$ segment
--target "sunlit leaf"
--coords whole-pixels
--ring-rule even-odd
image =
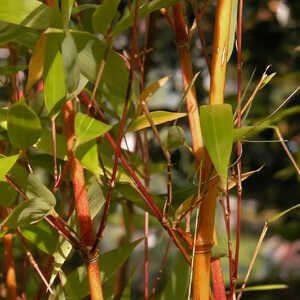
[[[92,140],[90,141],[85,143],[78,146],[75,151],[75,155],[79,160],[83,166],[83,167],[87,169],[94,174],[94,175],[99,176],[100,172],[100,169],[98,156],[98,152],[96,140]]]
[[[19,156],[20,155],[15,155],[11,156],[5,157],[0,158],[0,181],[5,181],[5,176],[13,166],[16,162]]]
[[[77,113],[75,117],[75,132],[76,140],[78,144],[84,143],[100,136],[107,132],[112,128],[111,126],[97,120],[88,116],[88,115],[81,113]]]
[[[188,114],[184,113],[178,113],[163,111],[156,111],[150,113],[151,119],[152,119],[154,124],[156,125],[164,123],[178,119],[186,116]],[[145,128],[150,127],[150,123],[145,115],[142,115],[133,121],[129,126],[127,130],[129,132],[137,131]]]
[[[46,41],[45,65],[44,72],[44,90],[45,106],[50,114],[57,104],[63,105],[62,101],[65,99],[66,93],[65,76],[64,71],[64,67],[62,55],[61,51],[60,42],[55,36],[51,34],[47,34]]]
[[[11,106],[8,111],[7,126],[8,135],[11,143],[15,148],[19,149],[23,149],[27,148],[35,143],[39,137],[41,132],[41,126],[40,121],[38,117],[34,111],[26,103],[19,101]]]
[[[94,13],[92,18],[92,22],[94,30],[97,33],[106,34],[107,29],[109,28],[118,10],[118,5],[119,7],[120,0],[105,0],[101,2],[101,3],[97,8]]]
[[[249,286],[244,289],[244,292],[259,291],[275,290],[280,289],[285,289],[289,288],[288,285],[284,284],[267,284],[263,285]],[[240,290],[241,289],[236,289],[236,292],[239,292]]]
[[[42,220],[42,221],[35,224],[29,225],[26,226],[21,229],[22,233],[25,238],[38,248],[48,254],[51,255],[56,251],[57,243],[57,233],[55,229],[49,225],[46,221]]]
[[[74,16],[79,13],[83,12],[83,11],[91,9],[95,9],[99,6],[96,4],[81,4],[83,5],[74,6],[72,9],[72,15]]]
[[[260,86],[260,90],[261,89],[270,82],[277,73],[275,72],[273,73],[269,74],[271,75],[266,76],[266,77],[263,81],[262,85]]]
[[[235,42],[236,26],[237,22],[238,4],[239,1],[237,0],[233,0],[232,3],[231,16],[230,21],[231,19],[230,25],[229,40],[228,45],[228,49],[227,62],[229,61],[232,54]]]
[[[0,1],[0,20],[10,23],[21,25],[23,26],[41,30],[47,28],[49,24],[52,12],[52,9],[48,6],[39,1],[35,0],[12,0],[8,1]]]
[[[221,181],[222,188],[225,189],[227,182],[228,168],[232,149],[233,139],[233,118],[231,105],[227,104],[221,104],[219,105],[208,105],[200,106],[200,115],[201,129],[206,148],[212,161],[215,168],[220,177]]]

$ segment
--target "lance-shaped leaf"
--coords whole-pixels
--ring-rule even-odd
[[[34,84],[40,80],[43,74],[44,70],[45,47],[46,41],[46,35],[42,34],[35,46],[33,53],[30,59],[28,77],[26,87],[26,92],[27,94]]]
[[[105,0],[101,2],[101,3],[97,8],[93,15],[92,20],[93,27],[95,32],[103,34],[105,34],[107,30],[110,26],[118,10],[118,5],[119,7],[120,0]]]
[[[14,104],[10,107],[8,112],[7,127],[8,135],[11,143],[15,148],[19,149],[23,149],[27,148],[35,143],[38,139],[40,135],[41,131],[41,126],[39,118],[33,110],[25,103],[20,101],[20,102]]]
[[[227,62],[229,61],[233,51],[235,40],[236,28],[237,20],[238,4],[238,0],[233,0],[232,2],[231,15],[231,19],[229,37],[228,47]]]
[[[227,182],[228,168],[232,149],[233,139],[233,118],[232,109],[231,105],[227,104],[221,104],[219,105],[208,105],[200,106],[200,117],[201,129],[206,148],[208,152],[217,173],[219,174],[222,188],[225,189]]]
[[[12,0],[8,1],[0,1],[0,21],[2,21],[15,24],[20,25],[27,27],[41,30],[47,28],[49,24],[51,18],[52,12],[52,8],[46,5],[39,1],[35,0]]]
[[[65,99],[66,93],[66,87],[65,80],[64,67],[62,55],[60,47],[60,42],[55,36],[51,34],[47,34],[46,41],[45,63],[44,74],[44,93],[45,103],[47,110],[51,113],[54,108],[59,104],[62,105],[62,101]]]
[[[0,205],[6,207],[12,207],[12,206],[16,199],[18,194],[16,190],[7,182],[0,182],[0,196],[1,194],[0,201]],[[1,161],[0,159],[0,163],[1,165]]]
[[[13,166],[16,162],[19,156],[19,155],[20,154],[16,155],[0,158],[0,181],[5,181],[5,176]]]
[[[80,78],[80,67],[79,60],[77,52],[77,48],[74,40],[72,36],[69,32],[66,32],[66,34],[64,40],[63,40],[61,49],[62,53],[64,69],[65,79],[67,90],[69,94],[72,94],[77,88],[79,84]]]
[[[77,143],[79,144],[87,142],[100,136],[107,132],[112,128],[111,126],[97,120],[88,116],[85,114],[81,113],[77,113],[75,117],[75,134]]]
[[[156,111],[150,113],[151,117],[152,120],[155,125],[157,125],[171,121],[184,117],[188,114],[184,113],[178,113],[163,111]],[[137,131],[151,126],[146,116],[142,115],[133,121],[129,126],[127,131],[130,132]]]

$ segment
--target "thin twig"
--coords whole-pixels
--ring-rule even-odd
[[[31,264],[36,271],[39,275],[41,279],[44,283],[47,288],[52,295],[55,295],[50,285],[47,281],[45,277],[39,267],[37,263],[29,249],[27,245],[27,243],[19,228],[17,228],[17,233],[21,241],[28,259]]]
[[[57,190],[56,189],[57,182],[58,178],[57,165],[57,159],[56,142],[56,132],[55,117],[52,117],[51,119],[52,137],[53,156],[53,166],[54,172],[53,170],[54,178],[54,184],[53,191]]]
[[[264,238],[267,232],[268,228],[268,224],[269,223],[265,222],[263,229],[257,244],[254,254],[252,258],[246,274],[245,279],[244,279],[238,295],[237,300],[241,300],[240,299],[245,288],[249,277],[253,267],[255,261],[262,244]]]

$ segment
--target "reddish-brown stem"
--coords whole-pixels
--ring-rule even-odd
[[[8,295],[7,299],[12,300],[16,300],[17,294],[16,272],[15,267],[15,263],[13,255],[13,235],[9,233],[10,234],[6,234],[3,238],[4,252],[5,274],[6,272],[6,283]],[[2,219],[4,219],[8,216],[7,208],[3,207],[1,207],[1,211]],[[4,226],[3,230],[9,229]]]
[[[29,262],[36,271],[47,288],[50,292],[51,294],[55,294],[54,293],[45,277],[40,269],[39,265],[38,264],[30,251],[27,245],[27,241],[26,240],[22,234],[20,229],[18,227],[17,229],[17,233],[21,241]]]
[[[22,300],[26,300],[26,291],[27,275],[28,264],[27,261],[25,253],[23,256],[23,268],[22,285],[22,289],[21,296]]]
[[[212,282],[213,286],[214,296],[216,300],[226,300],[226,295],[224,285],[225,287],[222,273],[222,269],[221,265],[220,260],[219,258],[215,259],[212,259],[211,262],[211,273],[215,275],[213,276],[212,277]]]
[[[233,271],[230,288],[229,299],[233,299],[233,296],[237,281],[238,277],[239,252],[240,248],[241,221],[242,197],[242,187],[241,183],[242,167],[242,163],[240,158],[237,164],[237,173],[238,177],[237,184],[237,209],[236,232],[236,240],[235,255],[234,262]],[[240,106],[242,91],[242,63],[241,59],[242,49],[242,26],[243,4],[243,0],[239,0],[239,9],[237,27],[237,106],[239,107],[237,117],[238,123],[238,127],[241,127],[241,111]],[[237,143],[237,157],[241,157],[242,147],[240,140]]]
[[[169,224],[163,222],[163,215],[156,203],[153,200],[143,184],[142,183],[129,164],[125,157],[120,152],[120,158],[122,163],[132,178],[141,194],[144,201],[147,206],[156,217],[168,233],[172,240],[188,262],[190,263],[191,261],[190,257],[187,252],[175,234],[173,230]],[[109,133],[106,133],[105,136],[108,141],[116,153],[118,149],[117,145]]]
[[[88,249],[93,247],[94,239],[93,229],[85,183],[83,166],[75,156],[73,152],[73,148],[75,139],[74,128],[74,123],[75,113],[72,100],[68,100],[63,106],[62,112],[67,143],[68,157],[70,164],[75,204],[78,217],[81,241],[84,246]],[[91,259],[92,260],[87,259],[86,263],[88,275],[91,299],[96,299],[103,300],[102,288],[100,274],[97,260]]]

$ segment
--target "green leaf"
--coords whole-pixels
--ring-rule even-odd
[[[166,144],[168,150],[174,150],[181,146],[185,144],[186,141],[184,131],[181,127],[177,126],[173,126],[168,129],[168,134]]]
[[[131,291],[134,275],[135,272],[133,271],[130,276],[125,287],[121,297],[120,300],[131,300]]]
[[[0,20],[3,21],[31,28],[38,29],[42,30],[48,27],[52,13],[52,8],[36,0],[11,0],[9,1],[0,1]]]
[[[233,139],[233,118],[231,105],[227,104],[221,104],[219,105],[208,105],[200,106],[200,115],[201,129],[206,148],[212,161],[215,168],[220,177],[221,181],[222,188],[226,189],[228,170],[229,163],[232,149]]]
[[[160,300],[179,299],[186,299],[186,295],[188,286],[189,270],[189,266],[182,256],[180,255],[179,255],[175,265],[169,277],[168,276],[168,281],[166,286],[160,298],[159,297]]]
[[[75,117],[75,130],[76,142],[79,144],[87,142],[100,136],[109,131],[112,127],[112,126],[106,124],[88,116],[88,115],[81,113],[77,113]]]
[[[30,199],[33,198],[42,198],[44,202],[48,204],[50,208],[51,207],[54,207],[56,204],[56,199],[52,192],[44,185],[36,175],[31,174],[28,176],[27,189],[26,194]]]
[[[273,73],[269,74],[271,75],[266,76],[266,77],[263,81],[262,85],[260,86],[260,90],[261,89],[270,82],[277,73],[275,72]]]
[[[5,181],[5,176],[13,166],[16,162],[19,156],[20,155],[15,155],[11,156],[0,158],[0,181]]]
[[[5,220],[1,223],[1,227],[5,225],[11,228],[15,228],[35,223],[40,221],[46,216],[50,213],[54,206],[50,206],[43,198],[33,198],[35,199],[27,200],[23,201],[15,207]]]
[[[68,74],[64,74],[64,66],[63,59],[60,47],[60,40],[56,36],[51,34],[47,34],[46,37],[45,67],[44,68],[44,94],[45,104],[47,109],[50,114],[55,107],[58,111],[58,107],[56,107],[58,104],[62,105],[63,100],[65,100],[66,93],[65,76],[68,76]]]
[[[97,8],[93,15],[92,20],[93,27],[95,32],[98,33],[105,35],[111,24],[118,10],[118,5],[119,7],[120,0],[105,0],[101,2],[101,3]]]
[[[300,204],[296,204],[298,205],[295,205],[286,210],[283,211],[273,217],[268,220],[267,221],[268,225],[269,224],[276,221],[283,216],[293,210],[300,207]]]
[[[16,190],[7,182],[0,182],[0,196],[1,194],[0,201],[0,206],[8,207],[12,207],[16,199],[18,194]],[[1,160],[0,162],[1,164]]]
[[[154,124],[156,125],[164,123],[178,119],[186,116],[188,114],[184,113],[178,113],[163,111],[156,111],[150,113],[152,119]],[[151,126],[146,116],[144,115],[143,115],[132,121],[127,130],[128,132],[132,132],[140,130]]]
[[[101,279],[103,284],[105,284],[125,262],[136,246],[140,243],[142,239],[140,239],[132,243],[128,244],[106,253],[100,255],[99,260],[99,265],[101,273]],[[66,293],[70,299],[74,300],[81,299],[89,295],[89,288],[86,270],[86,266],[83,265],[74,270],[71,274],[67,276],[67,281],[65,285],[65,289]]]
[[[42,221],[32,225],[28,225],[23,228],[22,229],[22,233],[27,240],[29,241],[38,248],[48,254],[51,255],[56,251],[57,243],[57,234],[56,230],[49,225],[46,221],[42,220]]]
[[[71,94],[76,90],[79,84],[80,76],[80,67],[79,60],[77,52],[77,48],[74,40],[72,36],[69,32],[66,32],[66,34],[61,47],[64,68],[65,80],[68,93]]]
[[[95,4],[81,4],[83,5],[74,6],[72,9],[72,15],[74,16],[79,13],[83,12],[83,11],[91,9],[95,9],[99,6]]]
[[[42,152],[49,154],[53,156],[53,154],[52,133],[46,129],[42,129],[41,137],[38,141],[34,146]],[[57,158],[64,160],[68,159],[67,158],[67,153],[66,140],[65,136],[60,134],[56,134],[56,152]]]
[[[158,10],[162,8],[168,8],[168,7],[173,5],[180,0],[153,0],[149,2],[147,2],[139,7],[138,14],[138,20],[139,20],[145,17],[154,11]],[[135,3],[130,11],[130,12],[125,15],[124,16],[117,24],[111,34],[112,37],[116,37],[118,35],[123,31],[124,31],[132,25],[133,25],[134,19],[134,11]]]
[[[232,3],[231,16],[231,20],[229,36],[228,49],[227,62],[229,61],[232,54],[235,42],[236,26],[237,22],[238,6],[238,0],[233,0]]]
[[[98,156],[98,152],[96,140],[92,140],[83,144],[82,144],[76,148],[75,152],[75,156],[79,159],[83,166],[85,168],[91,172],[97,177],[98,177],[100,173],[100,169]]]
[[[96,177],[93,177],[94,179],[91,185],[89,186],[88,191],[88,198],[91,215],[91,217],[93,220],[100,211],[106,200],[106,199],[104,196],[101,188],[100,185],[95,178]]]
[[[266,284],[264,285],[259,285],[246,287],[244,290],[244,292],[255,291],[261,291],[272,290],[283,289],[287,289],[288,287],[288,285],[284,284]],[[239,289],[234,290],[237,292],[238,292],[241,290]]]
[[[19,71],[22,71],[27,69],[29,67],[26,65],[17,65],[15,66],[11,65],[7,65],[9,66],[1,67],[0,68],[0,74],[2,75],[6,75],[6,76],[15,74],[16,73]]]
[[[8,135],[11,143],[15,148],[19,149],[23,149],[27,148],[35,143],[40,136],[41,128],[40,120],[36,114],[26,103],[19,101],[11,106],[8,111],[7,126]]]

